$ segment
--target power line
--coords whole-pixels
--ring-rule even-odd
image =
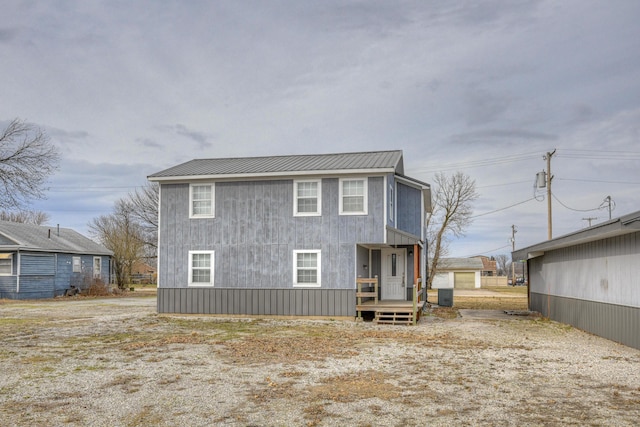
[[[511,244],[507,244],[507,245],[501,247],[486,251],[484,251],[472,254],[473,255],[467,255],[460,257],[462,258],[466,258],[483,255],[484,254],[490,253],[509,247],[511,247]]]
[[[536,158],[536,153],[526,153],[524,154],[520,154],[501,157],[495,157],[488,159],[455,163],[449,163],[441,164],[443,163],[434,164],[431,166],[426,166],[421,168],[411,169],[412,172],[439,171],[487,166],[522,161]]]
[[[587,212],[599,210],[599,208],[591,209],[575,209],[568,206],[558,199],[556,195],[553,192],[552,194],[553,198],[557,201],[564,207],[567,209],[578,212]]]
[[[536,200],[533,197],[528,199],[511,205],[506,207],[501,208],[491,211],[476,215],[469,217],[471,218],[475,218],[491,214],[511,208],[528,202],[532,200]]]
[[[529,183],[529,181],[518,181],[516,182],[506,183],[502,184],[498,184],[479,186],[475,188],[481,189],[479,188],[485,188],[496,187],[513,185],[525,183]]]
[[[640,185],[640,182],[615,181],[600,180],[582,179],[560,178],[555,178],[557,179],[567,181],[574,181],[587,182],[600,183],[621,184],[636,185]]]

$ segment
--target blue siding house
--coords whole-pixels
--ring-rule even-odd
[[[97,279],[109,284],[111,252],[93,241],[70,229],[0,221],[0,298],[17,299],[26,299],[49,298],[64,295],[69,291],[86,288]]]
[[[426,275],[425,216],[431,205],[430,185],[404,175],[402,150],[372,152],[239,158],[196,159],[151,175],[147,179],[160,184],[158,260],[158,311],[168,313],[203,313],[218,314],[341,317],[355,317],[362,294],[358,292],[358,279],[378,278],[375,301],[411,301],[414,283]]]

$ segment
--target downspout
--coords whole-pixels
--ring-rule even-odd
[[[20,252],[18,249],[17,256],[17,263],[16,286],[16,292],[19,293],[20,291],[20,263],[21,257]]]

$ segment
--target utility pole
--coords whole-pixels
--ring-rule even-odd
[[[511,239],[512,247],[512,253],[515,252],[515,234],[517,230],[515,225],[512,225],[512,235]],[[515,262],[512,257],[512,283],[515,287]]]
[[[609,220],[611,220],[612,206],[611,201],[611,197],[610,195],[605,198],[605,201],[608,205],[609,216]]]
[[[547,174],[546,176],[547,180],[546,184],[547,188],[548,222],[548,240],[552,240],[552,203],[551,198],[552,194],[551,189],[551,183],[553,177],[551,173],[551,157],[555,154],[556,150],[555,148],[552,152],[547,152],[543,158],[547,163]]]
[[[582,220],[588,221],[589,225],[590,228],[592,224],[592,220],[594,220],[599,219],[596,217],[589,217],[585,218],[582,218]]]

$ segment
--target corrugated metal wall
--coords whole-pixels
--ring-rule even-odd
[[[553,320],[571,325],[577,328],[640,350],[640,308],[589,301],[578,299],[554,296],[550,296],[545,294],[531,293],[530,308]]]
[[[530,308],[554,320],[569,324],[595,334],[640,349],[640,254],[640,232],[625,235],[547,252],[542,256],[528,260],[531,298]]]
[[[159,288],[157,296],[158,313],[214,314],[249,315],[258,316],[262,315],[338,317],[355,317],[355,290],[323,289],[239,289],[217,288]]]

